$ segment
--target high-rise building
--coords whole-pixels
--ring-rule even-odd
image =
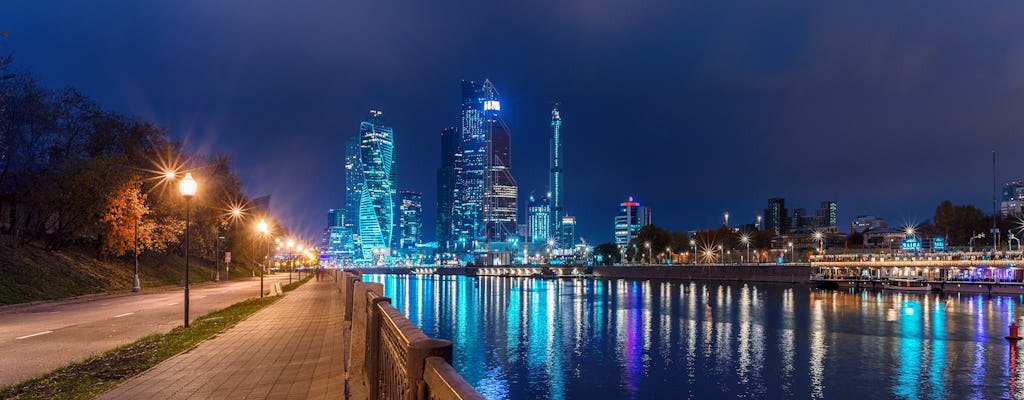
[[[572,248],[576,239],[576,217],[568,216],[563,217],[561,222],[560,241],[563,248]]]
[[[551,112],[550,173],[550,190],[551,194],[550,204],[551,212],[550,221],[551,225],[550,232],[562,232],[561,225],[564,214],[562,191],[562,144],[560,132],[562,123],[561,121],[557,102]],[[572,242],[563,244],[571,246]],[[561,242],[561,236],[557,240]]]
[[[456,185],[456,159],[460,157],[458,150],[458,132],[455,127],[448,127],[441,130],[441,165],[437,172],[437,199],[436,234],[439,251],[443,253],[450,251],[456,230],[454,224],[453,215],[457,208],[456,203],[457,198]]]
[[[491,242],[501,242],[517,235],[517,185],[511,173],[511,138],[508,128],[500,116],[501,107],[498,93],[488,79],[481,84],[470,81],[462,81],[462,95],[461,128],[459,132],[458,151],[459,156],[455,160],[456,181],[455,188],[457,198],[453,220],[458,241],[468,245],[474,241]]]
[[[400,234],[399,243],[399,247],[404,250],[415,246],[422,243],[422,194],[417,192],[407,191],[401,191],[399,194],[400,205],[399,206],[399,230]]]
[[[770,198],[768,201],[768,207],[764,211],[765,225],[767,229],[771,230],[780,235],[787,232],[790,224],[788,212],[785,206],[785,198]]]
[[[823,201],[816,211],[815,218],[816,222],[815,224],[818,229],[827,232],[834,233],[838,231],[837,226],[838,218],[838,204],[834,201]]]
[[[644,225],[643,218],[643,208],[640,203],[635,201],[633,197],[629,196],[626,202],[621,203],[614,221],[615,243],[624,247],[636,236],[640,229]]]
[[[388,256],[392,248],[393,231],[395,223],[396,167],[394,157],[394,134],[391,128],[383,126],[384,118],[381,111],[371,109],[369,116],[360,125],[360,158],[362,182],[360,186],[360,196],[358,220],[358,229],[363,260],[379,260]]]
[[[805,208],[796,208],[791,211],[789,229],[793,231],[807,229],[812,229],[814,224],[813,216],[809,215]]]
[[[344,226],[345,222],[345,209],[329,209],[328,214],[328,219],[327,228]]]
[[[363,180],[362,174],[361,149],[361,135],[355,135],[346,140],[345,148],[345,186],[346,190],[345,217],[345,225],[354,228],[358,221],[360,203]]]
[[[1024,215],[1024,181],[1012,181],[1005,184],[1002,189],[1001,208],[1000,212],[1003,217],[1018,216],[1018,217]]]
[[[538,197],[531,195],[527,206],[527,227],[528,235],[527,240],[532,243],[546,242],[551,237],[550,233],[551,226],[550,219],[552,215],[548,196]]]

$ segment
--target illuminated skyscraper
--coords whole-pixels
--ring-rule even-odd
[[[456,160],[462,156],[458,151],[458,130],[452,126],[441,130],[441,165],[437,172],[437,199],[436,234],[439,252],[450,252],[456,232],[453,216],[457,209],[456,174]]]
[[[614,227],[615,241],[617,245],[625,247],[631,239],[635,238],[640,229],[644,225],[643,208],[638,201],[637,203],[632,196],[629,196],[626,202],[621,203],[614,221]]]
[[[368,118],[360,124],[360,158],[362,181],[360,193],[358,224],[362,256],[364,260],[378,260],[389,254],[392,247],[394,223],[395,223],[396,167],[394,157],[394,137],[392,129],[383,126],[384,118],[379,110],[371,110]]]
[[[328,228],[337,226],[340,227],[345,225],[345,219],[344,215],[346,210],[340,209],[329,209],[328,214],[328,222],[327,226]]]
[[[773,231],[779,235],[786,233],[790,225],[790,220],[788,212],[785,206],[785,202],[784,198],[770,198],[768,201],[768,207],[764,211],[766,226],[766,228]]]
[[[564,215],[562,192],[562,144],[560,134],[561,121],[557,102],[551,112],[551,143],[550,147],[551,153],[550,185],[551,197],[551,215],[550,219],[552,226],[549,232],[562,232],[562,219]],[[573,242],[565,243],[562,239],[562,235],[558,235],[558,241],[565,246],[572,246]]]
[[[559,236],[563,248],[573,248],[576,240],[576,221],[575,217],[570,216],[566,216],[562,218],[560,226],[561,230]]]
[[[527,240],[533,243],[541,243],[546,242],[550,236],[550,232],[551,226],[550,219],[552,215],[550,208],[549,198],[545,196],[540,198],[530,195],[527,207],[527,231],[528,235]]]
[[[489,80],[485,80],[481,85],[468,80],[462,82],[462,97],[461,128],[459,132],[459,156],[455,160],[456,179],[455,190],[457,198],[453,220],[458,241],[468,245],[474,242],[504,242],[517,234],[517,185],[511,173],[511,138],[508,128],[500,116],[501,107],[498,93]]]
[[[422,194],[410,191],[401,191],[399,194],[399,247],[404,250],[411,248],[418,244],[422,243]]]
[[[345,175],[346,201],[344,210],[345,218],[345,226],[354,228],[358,220],[362,186],[363,182],[362,171],[361,152],[360,147],[361,135],[354,135],[347,140],[345,146]]]

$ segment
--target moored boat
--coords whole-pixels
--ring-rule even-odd
[[[920,277],[902,277],[900,278],[891,278],[887,280],[883,286],[884,289],[889,290],[912,291],[930,291],[932,288],[930,284]]]

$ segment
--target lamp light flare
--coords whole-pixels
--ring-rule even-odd
[[[182,195],[187,198],[193,197],[196,193],[197,189],[197,184],[190,173],[186,173],[185,177],[183,178],[179,184],[179,189]]]

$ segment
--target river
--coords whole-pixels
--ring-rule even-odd
[[[622,280],[560,279],[404,275],[366,275],[363,280],[382,283],[392,304],[428,335],[453,341],[453,366],[488,399],[622,399],[703,398],[952,399],[1024,398],[1024,358],[1004,339],[1011,316],[1021,323],[1022,296],[1004,297],[860,290],[824,290],[802,285]]]

